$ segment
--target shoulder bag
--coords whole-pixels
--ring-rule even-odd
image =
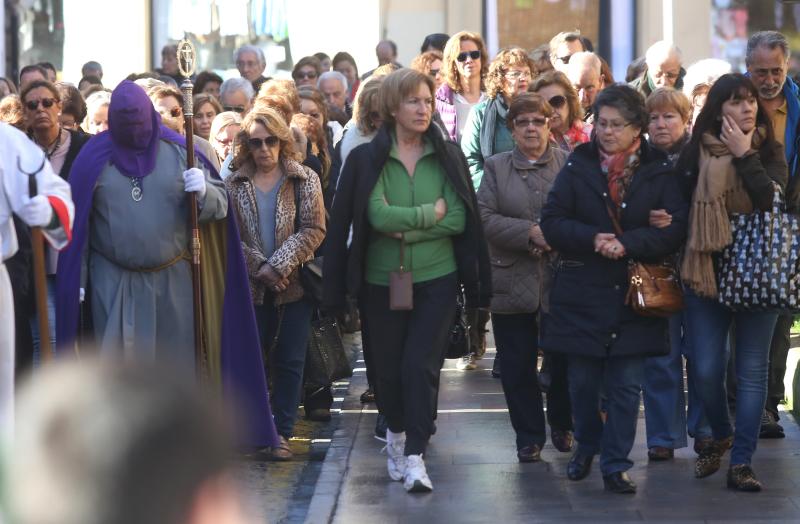
[[[629,259],[628,266],[629,286],[626,297],[625,304],[630,306],[639,315],[650,317],[668,317],[684,308],[683,292],[677,270],[670,262],[666,260],[659,263],[646,263]],[[623,231],[617,218],[607,203],[606,208],[618,237],[622,237]]]

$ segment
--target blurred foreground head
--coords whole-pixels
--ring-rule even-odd
[[[13,522],[23,524],[244,524],[234,483],[227,474],[230,457],[228,426],[216,405],[198,392],[194,385],[177,381],[174,374],[161,369],[104,362],[87,361],[55,364],[44,369],[27,384],[19,400],[15,445],[8,458],[7,499]]]

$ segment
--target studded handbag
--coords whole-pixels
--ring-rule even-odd
[[[718,301],[732,310],[743,311],[769,311],[792,312],[800,311],[800,272],[798,266],[800,259],[800,218],[785,211],[781,189],[776,184],[771,211],[732,215],[731,219],[733,242],[725,248],[719,258],[718,282]]]

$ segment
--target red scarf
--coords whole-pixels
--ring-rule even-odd
[[[602,148],[598,146],[600,157],[600,165],[607,178],[610,196],[618,207],[622,204],[627,189],[634,173],[639,164],[639,152],[641,141],[638,136],[626,150],[616,153],[610,155],[604,152]]]

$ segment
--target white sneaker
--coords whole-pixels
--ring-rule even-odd
[[[387,461],[387,468],[390,478],[394,481],[399,481],[403,480],[406,469],[406,458],[404,454],[405,440],[405,432],[395,433],[387,429],[386,445],[380,450],[386,452],[388,456]]]
[[[477,369],[476,359],[476,355],[474,353],[470,353],[457,361],[456,366],[457,369],[462,371],[473,370]]]
[[[408,493],[426,493],[433,491],[432,483],[427,474],[425,464],[422,455],[410,455],[406,457],[406,466],[404,478],[404,487]]]

